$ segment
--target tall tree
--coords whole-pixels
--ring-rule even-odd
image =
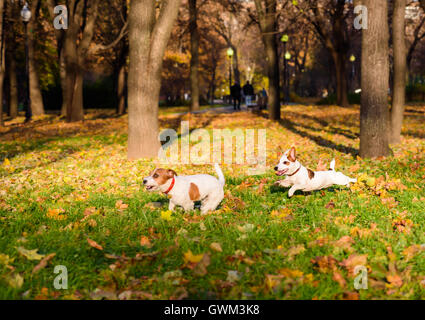
[[[6,9],[5,25],[8,31],[7,35],[5,35],[7,46],[6,54],[7,66],[6,70],[8,78],[9,88],[9,98],[8,100],[9,108],[8,107],[10,119],[15,119],[18,115],[18,96],[17,67],[16,56],[17,40],[16,36],[14,20],[13,18],[16,13],[16,6],[13,5],[18,3],[17,2],[13,3],[9,2]]]
[[[190,74],[191,96],[191,101],[190,110],[193,111],[199,110],[200,106],[199,101],[199,94],[200,96],[199,87],[199,45],[200,39],[198,25],[197,21],[198,17],[197,0],[189,0],[189,20],[190,42],[191,59],[190,64]]]
[[[349,34],[349,30],[347,21],[350,11],[346,7],[350,5],[350,1],[342,0],[328,0],[324,1],[310,0],[302,0],[300,4],[295,5],[311,25],[313,29],[320,39],[332,58],[335,68],[337,104],[341,106],[349,106],[348,95],[347,62],[347,54],[350,47]]]
[[[269,79],[269,103],[268,107],[269,117],[272,120],[279,120],[281,116],[280,107],[280,94],[279,73],[278,50],[276,39],[277,29],[276,0],[255,0],[256,9],[261,32],[262,34],[262,40],[264,45],[267,64],[267,71]]]
[[[390,154],[389,143],[389,133],[388,135],[389,124],[388,91],[389,83],[389,49],[388,4],[387,0],[363,0],[363,4],[368,8],[368,27],[362,31],[362,73],[361,78],[362,90],[360,120],[360,156],[364,158],[387,156]]]
[[[405,105],[406,72],[407,61],[406,56],[405,21],[405,16],[406,0],[394,0],[393,20],[393,44],[394,66],[393,97],[392,101],[391,118],[390,143],[396,144],[401,142],[401,134]]]
[[[61,79],[65,79],[65,85],[62,85],[63,91],[63,100],[66,107],[66,117],[68,122],[79,121],[84,120],[83,103],[83,80],[85,59],[94,34],[95,24],[98,13],[98,8],[99,0],[67,0],[68,16],[68,29],[60,31],[63,33],[63,61],[65,68],[66,75],[61,75]]]
[[[35,40],[34,35],[36,34],[35,29],[36,31],[39,16],[40,4],[40,0],[35,0],[31,3],[34,16],[30,20],[28,24],[27,32],[28,42],[28,52],[29,74],[29,79],[31,106],[32,115],[35,116],[44,115],[44,108],[42,96],[40,87],[39,76],[35,59]]]
[[[5,70],[5,65],[4,60],[5,56],[4,51],[5,53],[5,45],[3,29],[4,7],[5,0],[1,0],[0,3],[0,126],[4,125],[3,124],[3,86]]]
[[[181,0],[164,0],[160,1],[144,0],[130,0],[129,29],[130,59],[128,85],[129,124],[128,139],[128,158],[133,159],[154,157],[158,155],[160,144],[158,137],[159,131],[158,116],[159,96],[161,81],[161,72],[164,53],[175,21],[178,13]],[[157,15],[156,2],[159,6]]]

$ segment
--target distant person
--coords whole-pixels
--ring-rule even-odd
[[[252,98],[254,95],[254,89],[252,85],[251,85],[249,81],[247,81],[245,85],[243,87],[243,92],[245,96],[245,102],[247,107],[251,106],[252,102]]]
[[[233,100],[234,110],[241,110],[240,106],[241,104],[241,88],[238,82],[237,82],[230,88],[231,94],[231,96]]]
[[[265,88],[262,88],[262,89],[260,93],[260,97],[261,101],[260,105],[260,109],[264,109],[267,108],[268,99],[267,90],[266,92]]]

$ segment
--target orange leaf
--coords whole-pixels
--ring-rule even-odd
[[[87,237],[87,241],[90,246],[99,250],[103,250],[103,247],[93,240],[92,240],[88,238]]]

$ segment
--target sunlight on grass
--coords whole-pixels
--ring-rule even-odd
[[[218,116],[209,113],[183,116],[161,115],[160,127],[178,129],[182,120],[189,120],[192,128],[267,128],[268,172],[262,176],[246,176],[246,166],[236,165],[222,167],[227,180],[224,201],[216,212],[202,217],[199,211],[166,213],[167,199],[163,195],[144,192],[142,180],[155,166],[154,162],[142,161],[128,162],[126,156],[127,116],[113,117],[102,112],[88,114],[84,123],[68,124],[48,117],[27,125],[12,124],[1,132],[0,155],[0,299],[34,298],[39,299],[123,298],[152,299],[188,298],[255,299],[335,299],[351,297],[370,298],[424,298],[425,269],[425,194],[423,182],[425,177],[424,106],[408,106],[402,144],[393,148],[394,156],[387,159],[365,160],[357,158],[359,110],[334,107],[291,106],[282,108],[283,120],[279,123],[268,121],[262,113],[241,113]],[[320,158],[327,164],[336,157],[338,170],[358,178],[359,182],[350,188],[337,187],[307,194],[298,191],[293,199],[288,199],[287,190],[272,186],[277,179],[271,169],[278,162],[278,153],[296,145],[301,163],[315,170]],[[353,261],[364,261],[369,271],[369,289],[357,292],[353,286]],[[61,264],[68,268],[69,290],[55,290],[53,267]],[[206,173],[215,174],[212,166],[175,166],[178,174]],[[36,251],[29,254],[17,248]],[[38,265],[47,257],[44,265]]]

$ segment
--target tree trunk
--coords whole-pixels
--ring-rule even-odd
[[[10,92],[9,107],[9,115],[11,119],[15,119],[18,115],[18,86],[17,82],[16,63],[15,54],[11,53],[8,58],[8,62],[9,66],[8,65],[9,87]]]
[[[83,100],[78,95],[82,90],[82,77],[80,69],[77,46],[75,38],[72,33],[76,32],[78,35],[78,30],[75,30],[77,26],[75,26],[73,31],[70,27],[67,31],[64,50],[66,67],[66,84],[65,91],[63,94],[64,98],[64,102],[67,108],[66,117],[68,122],[83,121],[83,106],[79,103]]]
[[[66,90],[67,86],[66,83],[67,79],[66,74],[66,67],[65,56],[63,46],[60,50],[59,57],[59,69],[60,81],[62,93],[62,101],[61,112],[61,116],[66,117],[68,108],[67,105]]]
[[[9,2],[9,4],[6,9],[7,23],[5,21],[5,25],[8,31],[7,35],[4,40],[7,44],[6,56],[7,66],[6,71],[8,75],[8,91],[8,108],[9,116],[13,119],[18,116],[18,88],[17,79],[16,46],[16,36],[14,22],[12,21],[14,14],[14,4]]]
[[[130,61],[128,81],[129,126],[128,133],[128,158],[132,159],[156,157],[161,146],[159,140],[158,107],[163,57],[171,32],[174,22],[177,16],[181,0],[163,0],[160,7],[160,11],[156,19],[155,2],[150,0],[132,0],[130,5],[129,24]]]
[[[85,58],[94,34],[95,25],[98,13],[98,8],[99,0],[84,1],[68,0],[68,28],[65,33],[64,48],[64,58],[66,74],[66,80],[65,91],[63,94],[67,110],[66,117],[68,122],[80,121],[84,120],[83,101],[83,79]],[[85,23],[81,25],[81,20]]]
[[[39,78],[35,58],[35,43],[34,36],[36,24],[38,17],[38,11],[39,0],[37,0],[32,2],[33,13],[36,12],[35,16],[29,21],[28,28],[28,49],[29,73],[30,93],[32,116],[39,116],[44,114],[44,108],[42,96],[39,82]]]
[[[407,65],[406,54],[405,23],[405,14],[406,0],[394,0],[393,25],[393,41],[394,63],[394,74],[393,97],[391,113],[390,143],[397,144],[401,142],[401,133],[405,108],[406,70]]]
[[[118,115],[122,115],[125,114],[126,100],[125,92],[126,86],[126,59],[124,59],[124,61],[121,60],[118,73],[117,80],[117,101],[118,105],[117,110]]]
[[[5,70],[5,65],[4,61],[5,55],[5,42],[3,30],[4,5],[5,1],[1,0],[0,3],[0,126],[3,126],[3,86]]]
[[[199,96],[199,39],[199,32],[197,24],[197,0],[189,0],[189,7],[190,17],[189,21],[190,41],[191,50],[190,73],[191,97],[190,111],[195,111],[200,109]]]
[[[262,38],[265,49],[267,64],[267,71],[269,79],[269,106],[268,104],[269,119],[274,120],[279,120],[281,116],[280,109],[280,95],[279,72],[279,68],[277,48],[276,37],[277,30],[276,11],[276,0],[265,0],[263,5],[263,0],[255,0],[256,8],[260,23],[260,27],[262,35]]]
[[[238,55],[238,51],[236,47],[232,45],[233,46],[231,46],[234,52],[233,57],[233,65],[234,81],[240,84],[241,83],[240,79],[239,62]]]
[[[346,65],[345,52],[333,51],[332,55],[335,66],[335,70],[337,90],[337,105],[344,107],[349,107],[348,94],[348,85],[346,69]]]
[[[388,45],[389,35],[387,15],[388,15],[388,4],[386,0],[364,0],[364,4],[368,9],[369,18],[368,21],[368,28],[362,31],[362,89],[360,123],[360,157],[367,158],[386,156],[390,155],[389,142],[389,118],[388,97],[389,75],[389,50]]]

